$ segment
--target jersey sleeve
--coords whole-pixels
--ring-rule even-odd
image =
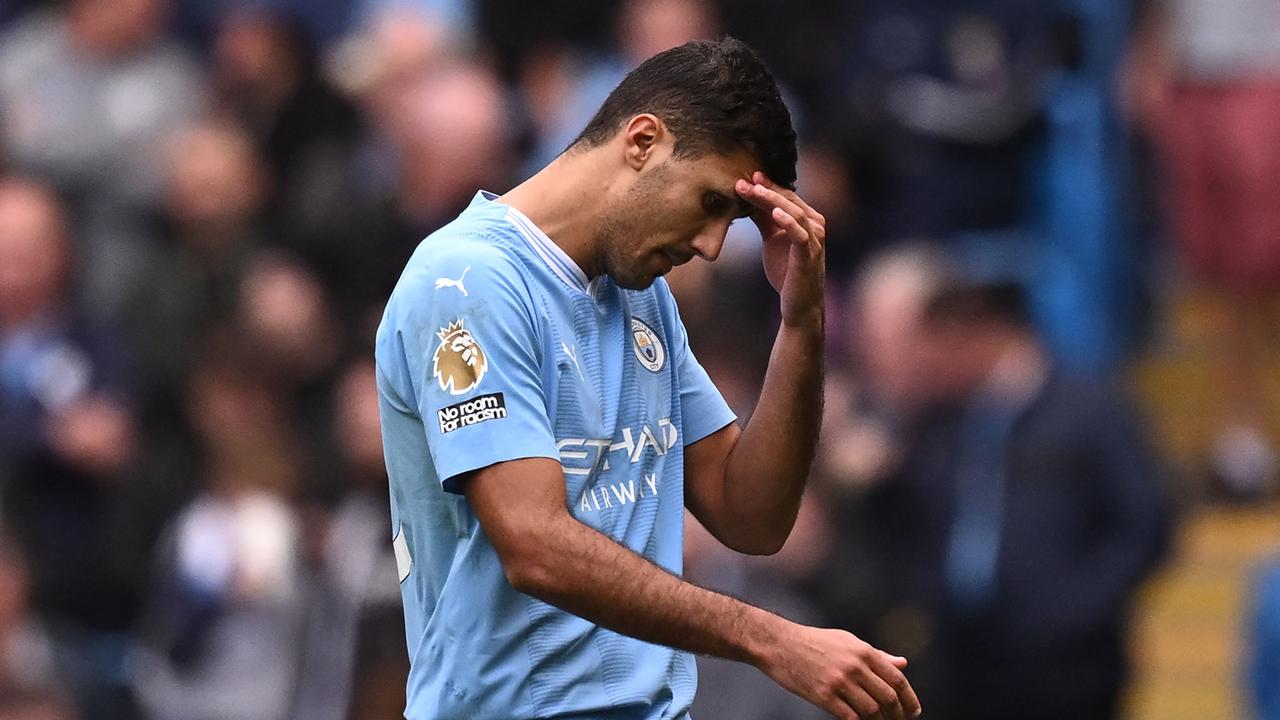
[[[414,280],[417,291],[401,325],[406,356],[416,392],[416,405],[425,429],[431,457],[445,491],[461,493],[460,475],[500,462],[531,457],[559,459],[548,415],[546,395],[542,385],[540,332],[535,302],[522,277],[520,262],[488,246],[468,252],[456,252],[424,265]]]
[[[669,309],[673,370],[679,374],[679,382],[682,425],[681,436],[686,445],[694,443],[723,428],[736,420],[736,415],[729,407],[690,347],[687,333],[674,302],[668,291],[667,298]]]

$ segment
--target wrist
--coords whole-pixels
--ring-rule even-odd
[[[741,649],[744,655],[744,661],[757,668],[763,670],[772,664],[777,651],[782,645],[782,640],[788,620],[758,608],[752,607],[744,628]]]
[[[825,326],[825,318],[822,308],[818,308],[810,312],[795,314],[790,316],[784,315],[780,327],[780,332],[784,332],[803,338],[820,342],[824,338]]]

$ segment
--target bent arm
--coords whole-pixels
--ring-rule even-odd
[[[794,524],[814,455],[820,426],[822,399],[822,322],[814,322],[811,327],[783,327],[779,329],[756,410],[742,431],[733,424],[686,448],[686,504],[702,524],[722,543],[737,551],[752,554],[772,554],[783,546]]]
[[[561,465],[547,458],[528,458],[489,465],[465,479],[464,492],[514,588],[601,626],[644,641],[753,664],[784,688],[844,720],[855,720],[881,713],[892,720],[919,715],[920,704],[902,671],[907,661],[876,649],[845,631],[804,627],[737,600],[688,583],[575,519],[568,511]],[[522,493],[509,492],[517,483]]]
[[[637,639],[758,665],[764,648],[775,642],[781,625],[787,622],[758,608],[688,583],[572,517],[567,509],[561,465],[546,458],[531,458],[492,465],[477,472],[466,482],[465,493],[514,588],[598,624]],[[508,489],[517,485],[528,490],[516,501]]]

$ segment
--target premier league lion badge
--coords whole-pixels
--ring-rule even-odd
[[[485,353],[471,332],[464,328],[463,321],[460,317],[436,333],[442,342],[433,355],[433,374],[441,389],[453,395],[461,395],[473,389],[479,384],[487,370],[487,359]]]
[[[632,326],[634,354],[639,362],[650,371],[656,373],[661,371],[665,363],[665,351],[657,334],[648,326],[637,318],[633,317],[631,322]]]

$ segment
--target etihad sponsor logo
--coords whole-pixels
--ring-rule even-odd
[[[441,389],[455,395],[464,394],[477,386],[481,381],[488,368],[487,358],[482,348],[471,332],[465,329],[463,321],[460,317],[435,333],[442,342],[433,355],[433,374]]]
[[[557,444],[564,473],[568,475],[590,475],[596,472],[609,470],[611,459],[615,462],[627,461],[631,463],[639,462],[647,450],[664,456],[678,441],[678,430],[668,417],[657,421],[656,428],[646,423],[635,428],[627,427],[622,429],[620,439],[615,442],[608,439],[576,438],[566,438],[559,440]]]
[[[507,417],[504,395],[499,392],[480,396],[475,398],[442,408],[437,413],[441,433],[445,434],[461,428],[477,424],[488,420],[499,419]]]
[[[635,503],[647,497],[659,495],[659,481],[656,473],[645,473],[640,483],[631,478],[625,482],[601,485],[585,488],[578,502],[578,509],[582,512],[598,511]]]
[[[656,373],[661,371],[665,363],[666,357],[665,350],[658,336],[651,328],[638,318],[632,317],[633,351],[638,361],[649,371]]]

